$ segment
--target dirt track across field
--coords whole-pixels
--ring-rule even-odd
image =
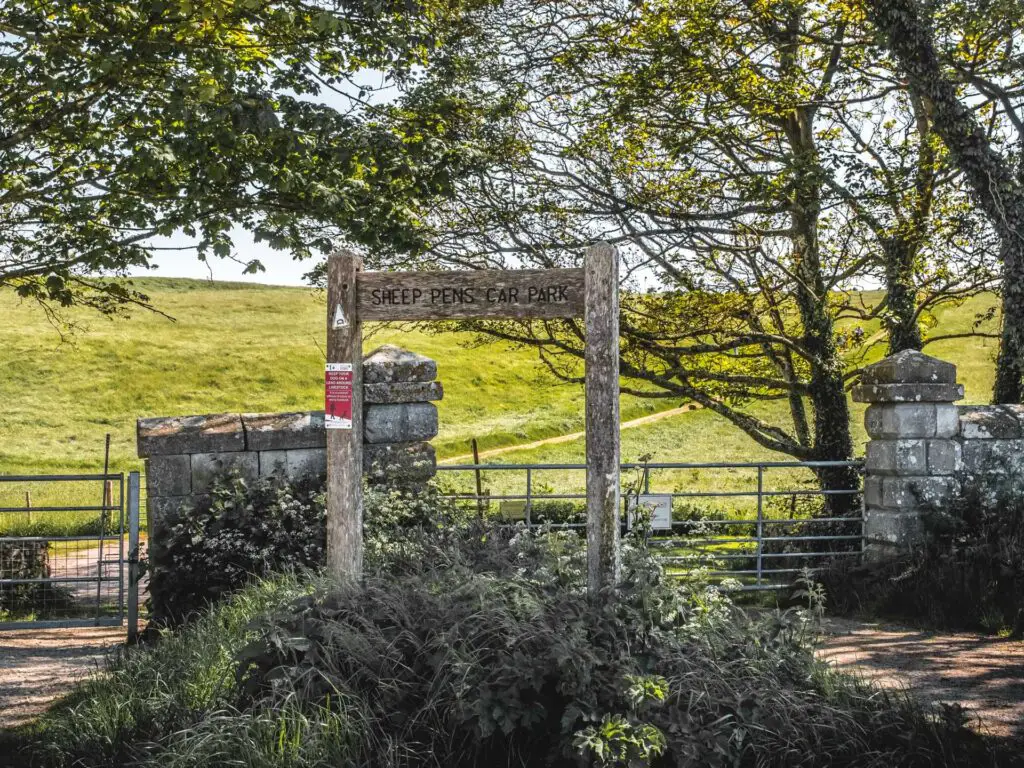
[[[585,432],[576,432],[542,439],[532,442],[507,446],[480,451],[478,456],[482,460],[511,452],[534,449],[549,445],[571,442],[585,437]],[[700,405],[692,403],[679,407],[659,412],[621,423],[620,429],[630,429],[658,421],[690,411],[700,409]],[[473,460],[473,454],[464,454],[457,456],[449,457],[439,461],[440,464],[457,464]]]
[[[991,735],[1024,739],[1024,642],[970,633],[940,633],[876,623],[831,619],[826,622],[824,640],[818,655],[846,670],[886,687],[908,689],[923,701],[962,704],[975,717],[974,724],[980,731]]]

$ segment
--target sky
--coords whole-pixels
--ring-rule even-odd
[[[275,250],[262,243],[255,243],[251,235],[239,226],[231,232],[235,244],[234,255],[238,260],[211,258],[206,262],[200,261],[192,250],[174,251],[159,250],[155,252],[152,261],[153,269],[136,269],[131,272],[132,276],[172,277],[296,286],[308,284],[301,277],[315,265],[315,260],[296,261],[289,252]],[[267,271],[253,274],[243,274],[245,263],[255,258],[262,262]],[[183,235],[175,235],[160,244],[175,247],[187,246],[191,240]]]

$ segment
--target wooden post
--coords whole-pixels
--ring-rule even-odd
[[[618,257],[615,248],[605,242],[590,247],[585,260],[584,314],[586,339],[585,368],[588,576],[588,591],[593,595],[618,582],[620,569],[619,539],[620,529],[619,349]]]
[[[481,472],[478,467],[474,472],[475,476],[475,485],[477,501],[477,509],[478,517],[482,520],[484,517],[482,481]],[[480,464],[479,456],[478,443],[476,438],[472,438],[471,442],[474,466]]]
[[[346,428],[327,428],[327,563],[329,573],[341,579],[361,577],[363,550],[362,525],[363,519],[362,478],[363,408],[362,337],[361,324],[357,308],[356,277],[362,268],[361,258],[349,252],[343,251],[331,255],[328,261],[327,364],[350,364],[352,368],[351,393],[351,424]]]

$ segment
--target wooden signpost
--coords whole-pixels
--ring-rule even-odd
[[[328,263],[328,315],[326,389],[327,465],[327,555],[329,571],[340,577],[358,577],[362,571],[362,322],[467,319],[553,319],[583,317],[586,335],[585,370],[587,494],[588,588],[593,594],[619,581],[619,509],[620,505],[618,257],[614,247],[604,242],[590,247],[582,269],[456,271],[452,272],[362,272],[361,259],[346,251],[332,255]]]

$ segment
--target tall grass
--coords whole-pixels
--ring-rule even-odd
[[[82,764],[113,766],[144,758],[150,748],[182,729],[194,725],[198,714],[215,712],[231,699],[236,653],[257,635],[251,622],[282,603],[311,589],[294,576],[283,576],[251,585],[179,633],[165,633],[154,648],[133,649],[113,659],[105,673],[84,681],[20,737],[23,744],[32,744],[33,764],[66,766],[69,755],[81,756]]]

